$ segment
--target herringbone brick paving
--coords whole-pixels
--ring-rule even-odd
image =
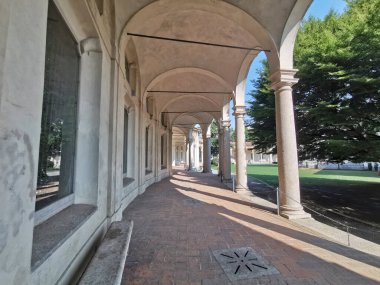
[[[131,203],[124,213],[124,218],[134,220],[134,229],[123,277],[123,284],[209,284],[222,285],[231,283],[213,256],[212,250],[231,248],[251,247],[278,269],[280,274],[235,282],[232,284],[328,284],[335,285],[342,284],[349,285],[380,284],[380,258],[353,249],[330,241],[322,237],[316,236],[304,229],[295,226],[286,220],[268,212],[255,208],[224,187],[215,175],[178,171],[171,177],[149,187],[146,192]]]

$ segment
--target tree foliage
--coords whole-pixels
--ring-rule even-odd
[[[334,161],[339,162],[344,160],[359,161],[371,161],[380,159],[380,53],[380,0],[349,0],[347,11],[341,15],[331,12],[322,20],[311,18],[303,24],[298,34],[294,55],[295,65],[299,71],[297,75],[301,80],[294,87],[295,108],[300,159],[313,159]],[[252,98],[251,105],[247,115],[251,116],[252,136],[254,143],[263,153],[272,148],[275,142],[274,113],[274,97],[269,88],[268,69],[265,65],[258,79],[253,83],[256,90],[251,93]],[[264,99],[267,95],[271,99]]]
[[[216,121],[214,119],[211,124],[210,130],[211,132],[211,155],[213,156],[217,156],[219,152],[219,144],[218,129],[218,125]]]
[[[247,139],[253,142],[255,149],[263,153],[276,153],[275,119],[275,98],[273,90],[270,89],[269,72],[269,68],[266,61],[262,63],[262,69],[258,70],[259,76],[257,80],[252,82],[254,86],[254,88],[250,95],[252,99],[248,102],[250,106],[247,110],[247,115],[254,119],[247,123],[247,127],[248,125]]]

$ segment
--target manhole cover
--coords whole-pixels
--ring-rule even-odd
[[[183,200],[183,204],[186,206],[199,206],[204,204],[204,203],[198,200],[193,199],[189,198]]]
[[[255,252],[252,248],[248,247],[242,247],[244,248],[231,249],[217,250],[213,251],[213,254],[225,273],[231,281],[246,279],[251,279],[267,275],[279,274],[278,270],[262,257]]]

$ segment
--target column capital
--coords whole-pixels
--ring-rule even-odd
[[[101,53],[102,52],[100,42],[98,38],[87,38],[83,40],[82,40],[79,45],[81,54],[93,52],[97,53]]]
[[[222,120],[221,122],[221,126],[224,128],[229,128],[231,125],[230,120]]]
[[[280,69],[271,74],[272,75],[268,78],[272,83],[270,87],[276,91],[284,87],[291,87],[298,82],[299,78],[295,78],[295,75],[298,70],[296,69]]]
[[[236,106],[232,109],[234,109],[234,113],[232,114],[236,117],[237,116],[244,116],[246,112],[246,107],[244,106]]]

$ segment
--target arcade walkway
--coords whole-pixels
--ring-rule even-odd
[[[178,171],[173,176],[149,187],[146,192],[135,200],[124,212],[124,219],[133,219],[135,224],[123,278],[123,284],[216,284],[220,285],[225,284],[346,284],[380,284],[380,258],[340,245],[315,235],[309,231],[295,226],[286,220],[266,211],[251,207],[236,194],[225,188],[216,175]],[[234,269],[240,277],[233,276],[229,279],[215,257],[215,250],[234,249],[249,247],[255,250],[257,263],[248,270],[243,266],[238,269],[234,260],[226,263],[234,264]],[[257,272],[255,278],[230,282],[248,275]],[[275,266],[274,274],[259,276],[269,270],[271,266]]]

